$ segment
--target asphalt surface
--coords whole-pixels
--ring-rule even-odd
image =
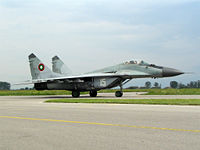
[[[115,97],[115,94],[113,93],[98,93],[98,96],[92,99],[200,99],[200,95],[143,95],[148,92],[126,92],[122,95],[124,96],[120,98],[119,97]],[[92,98],[88,95],[81,95],[80,99],[81,98],[90,98],[90,99]],[[57,98],[72,98],[71,95],[67,95],[69,96],[61,96]]]
[[[28,97],[0,97],[0,150],[27,150],[44,149],[53,150],[57,149],[82,150],[86,150],[90,149],[95,150],[114,150],[118,149],[129,150],[137,149],[148,150],[199,150],[200,148],[200,106],[174,106],[152,105],[100,104],[61,104],[43,103],[43,101],[52,98],[62,98],[62,96],[40,96],[38,97],[30,96]],[[137,97],[138,96],[133,94],[132,97]],[[108,98],[106,94],[104,98]]]

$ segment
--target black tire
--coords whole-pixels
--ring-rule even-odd
[[[78,91],[72,91],[72,97],[75,97],[76,98],[80,96],[80,92]]]
[[[118,97],[122,97],[123,96],[123,92],[119,91],[116,91],[115,96]]]
[[[90,97],[96,97],[97,95],[97,91],[90,91],[89,95],[90,93]]]

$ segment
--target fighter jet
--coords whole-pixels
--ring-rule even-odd
[[[81,92],[85,91],[89,91],[91,97],[97,97],[97,91],[104,89],[108,89],[113,88],[119,86],[121,90],[117,91],[114,96],[119,97],[123,96],[123,85],[124,85],[133,79],[140,78],[157,78],[170,77],[180,75],[185,73],[175,69],[159,66],[153,64],[149,64],[143,61],[138,62],[136,61],[129,61],[116,65],[97,70],[87,73],[77,75],[73,75],[71,71],[67,68],[68,69],[63,69],[64,63],[56,56],[52,58],[53,68],[52,66],[52,71],[43,63],[33,53],[29,55],[30,69],[32,78],[31,82],[36,90],[67,90],[72,91],[72,97],[79,97]]]

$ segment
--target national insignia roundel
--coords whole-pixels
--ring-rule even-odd
[[[44,64],[40,64],[39,63],[38,68],[40,71],[44,71],[45,67]]]

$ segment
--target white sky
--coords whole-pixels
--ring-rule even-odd
[[[120,63],[127,60],[135,59],[139,60],[142,59],[150,63],[179,69],[188,72],[196,72],[192,75],[185,75],[170,79],[150,80],[151,81],[157,81],[164,85],[171,80],[177,80],[185,83],[191,80],[200,80],[200,29],[199,31],[200,24],[200,0],[104,0],[59,0],[55,1],[51,0],[0,0],[0,72],[0,80],[14,83],[26,80],[31,79],[27,56],[33,52],[42,60],[51,67],[51,58],[55,55],[60,56],[67,65],[76,73],[81,73]],[[131,84],[143,84],[147,79],[134,80]]]

